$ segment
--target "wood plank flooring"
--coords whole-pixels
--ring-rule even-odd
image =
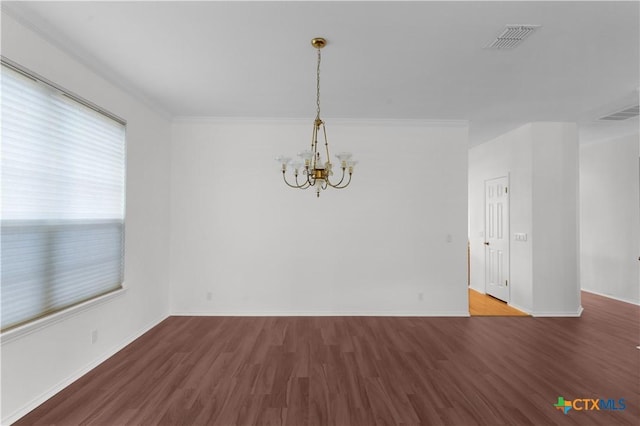
[[[640,417],[639,366],[640,307],[583,293],[584,315],[580,318],[485,317],[457,318],[325,317],[170,317],[16,423],[24,425],[367,425],[637,425]],[[552,407],[560,395],[567,400],[582,398],[626,399],[626,410],[569,411],[566,415]]]
[[[470,288],[469,289],[469,311],[471,316],[529,316],[528,314],[512,307],[506,303],[490,296],[489,295],[480,293]]]

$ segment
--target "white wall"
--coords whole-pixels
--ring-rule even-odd
[[[360,161],[350,187],[341,191],[325,190],[317,200],[313,192],[286,188],[274,157],[279,153],[294,154],[308,146],[312,128],[312,119],[303,121],[176,121],[173,126],[172,146],[171,275],[171,309],[174,314],[271,314],[468,315],[466,284],[467,184],[467,126],[406,122],[354,122],[326,119],[330,147],[336,152],[349,149]]]
[[[577,127],[570,123],[531,123],[471,149],[469,155],[469,235],[471,255],[471,287],[485,292],[484,203],[484,180],[509,175],[510,187],[510,304],[538,316],[571,316],[580,314],[578,264],[578,200],[578,172]],[[514,233],[527,233],[527,241],[515,241]]]
[[[533,223],[532,229],[533,315],[542,316],[576,315],[581,313],[579,266],[579,159],[577,126],[573,123],[532,123],[532,213]]]
[[[580,176],[581,276],[583,289],[638,304],[640,303],[640,291],[638,266],[640,231],[639,143],[640,139],[638,134],[581,146],[580,151]]]
[[[2,54],[12,60],[118,115],[127,120],[127,181],[125,282],[126,292],[107,301],[25,335],[4,334],[2,338],[2,394],[1,398],[2,424],[10,423],[26,413],[100,362],[108,357],[168,315],[169,170],[169,151],[170,129],[169,122],[93,72],[33,32],[3,13],[2,18]],[[95,345],[91,343],[91,330],[98,330],[98,339]]]

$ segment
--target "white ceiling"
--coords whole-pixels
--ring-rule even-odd
[[[264,117],[313,118],[315,111],[315,52],[309,43],[312,37],[322,36],[329,40],[322,57],[322,108],[329,127],[331,118],[469,120],[471,145],[478,144],[527,122],[548,120],[579,122],[583,141],[638,132],[638,117],[618,123],[595,122],[598,117],[638,103],[640,48],[639,2],[209,2],[46,2],[3,2],[3,8],[120,85],[145,98],[172,116]],[[488,50],[482,48],[498,35],[506,24],[536,24],[542,27],[514,50]]]

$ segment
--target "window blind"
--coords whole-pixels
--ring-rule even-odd
[[[5,330],[121,288],[123,280],[125,176],[125,124],[89,107],[87,102],[77,100],[40,79],[6,64],[3,59],[1,79],[2,96],[1,101],[2,134],[1,141],[1,233],[0,238],[1,280],[1,329]]]

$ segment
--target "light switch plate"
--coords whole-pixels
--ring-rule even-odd
[[[514,233],[514,237],[515,241],[527,241],[527,234],[525,233]]]

